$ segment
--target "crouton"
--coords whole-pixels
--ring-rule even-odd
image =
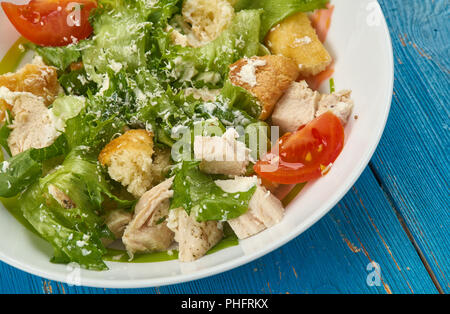
[[[36,58],[32,63],[26,65],[15,73],[8,73],[0,76],[0,86],[3,86],[14,92],[28,92],[43,98],[46,106],[51,104],[61,91],[61,88],[58,81],[57,70],[56,68],[43,64],[41,58]]]
[[[12,108],[12,106],[5,101],[6,100],[0,99],[0,123],[4,121],[5,121],[6,115],[7,110],[11,110]]]
[[[182,209],[174,209],[170,211],[167,225],[175,234],[175,240],[179,245],[179,260],[182,262],[189,262],[197,260],[203,256],[222,239],[223,235],[221,224],[215,221],[200,222],[196,221],[195,214],[193,211],[189,216],[185,210],[181,208]]]
[[[230,71],[229,78],[233,84],[245,88],[257,98],[261,103],[262,107],[262,111],[259,119],[262,120],[269,118],[275,105],[284,93],[299,76],[299,69],[296,63],[291,59],[281,56],[266,56],[262,57],[245,58],[238,61],[230,66]]]
[[[316,117],[317,117],[328,111],[330,111],[338,117],[341,121],[344,126],[347,122],[352,111],[354,104],[351,98],[351,91],[347,90],[342,91],[337,92],[327,95],[322,95],[319,102],[318,109],[316,113]]]
[[[265,42],[273,54],[286,56],[294,60],[298,64],[300,71],[301,77],[307,77],[315,75],[325,70],[332,62],[332,58],[319,39],[306,13],[300,12],[287,18],[271,30],[267,36]]]
[[[237,132],[233,129],[228,129],[226,133],[221,137],[216,136],[212,137],[204,136],[196,136],[194,140],[194,155],[196,160],[201,160],[200,166],[200,170],[206,173],[213,174],[221,174],[233,176],[244,174],[249,163],[249,151],[246,147],[245,144],[236,140],[239,136]]]
[[[320,94],[317,92],[310,89],[305,81],[300,82],[294,82],[275,106],[271,119],[273,124],[280,127],[281,134],[296,131],[299,127],[308,123],[314,119],[320,98]]]
[[[12,156],[16,155],[31,148],[37,149],[47,147],[53,143],[60,134],[57,130],[49,111],[44,102],[44,99],[27,92],[11,92],[6,87],[0,86],[0,97],[12,106],[12,113],[14,120],[10,127],[12,130],[7,140]]]
[[[130,213],[126,211],[119,209],[114,209],[116,210],[111,210],[107,213],[105,218],[105,222],[110,231],[113,233],[116,238],[117,239],[121,239],[127,226],[131,221],[133,217],[134,216]]]
[[[172,243],[174,238],[174,234],[167,226],[167,218],[169,214],[170,198],[174,196],[171,188],[174,178],[170,178],[160,184],[144,194],[139,200],[135,208],[135,213],[132,220],[125,229],[122,239],[128,253],[132,257],[137,252],[142,252],[163,251],[169,248]]]
[[[151,171],[153,150],[153,134],[143,130],[130,130],[121,136],[115,139],[105,146],[99,155],[99,162],[108,168],[108,172],[111,178],[126,187],[128,191],[136,197],[142,196],[152,185],[152,175]]]
[[[263,187],[258,182],[256,190],[249,203],[249,210],[244,214],[237,218],[232,219],[228,221],[229,224],[239,239],[245,239],[275,225],[281,221],[284,215],[284,209],[281,201]],[[239,185],[238,181],[242,178],[236,178],[235,180]]]
[[[231,23],[234,17],[234,9],[228,1],[224,0],[187,0],[183,2],[182,12],[185,22],[191,25],[192,32],[201,44],[205,44],[217,38]]]

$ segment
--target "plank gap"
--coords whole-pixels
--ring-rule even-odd
[[[393,209],[400,223],[408,238],[411,242],[419,257],[437,289],[440,294],[444,294],[444,291],[439,282],[436,276],[424,254],[420,248],[412,233],[408,227],[404,218],[397,206],[393,197],[390,192],[386,187],[383,180],[376,169],[371,160],[369,163],[369,167],[386,198]]]

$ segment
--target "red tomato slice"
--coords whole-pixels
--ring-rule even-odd
[[[306,125],[301,127],[294,133],[289,133],[280,138],[277,146],[261,160],[256,163],[254,169],[259,176],[270,181],[283,184],[294,184],[306,182],[317,178],[327,173],[331,165],[337,158],[343,149],[344,143],[344,129],[339,119],[332,112],[327,112]]]
[[[6,2],[1,2],[2,7],[8,18],[20,34],[27,39],[36,44],[44,46],[64,46],[86,38],[91,34],[93,30],[88,20],[91,10],[97,7],[96,0],[31,0],[28,4],[22,5],[17,5]]]

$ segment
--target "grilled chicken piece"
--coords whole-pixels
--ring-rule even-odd
[[[284,209],[281,201],[268,191],[261,185],[257,184],[256,190],[249,204],[249,210],[244,214],[237,218],[228,221],[229,224],[240,240],[241,239],[245,239],[273,226],[281,221],[284,215]]]
[[[134,216],[130,213],[120,209],[117,209],[109,211],[105,218],[105,222],[108,227],[113,234],[115,235],[116,239],[120,239],[123,235],[126,228],[131,221],[133,217]]]
[[[14,156],[30,148],[43,148],[52,144],[59,135],[53,120],[42,98],[26,92],[12,92],[4,87],[0,87],[0,96],[4,97],[12,107],[12,113],[14,117],[14,122],[9,126],[12,130],[7,141],[12,154]]]
[[[347,90],[337,92],[327,95],[322,95],[318,105],[318,109],[316,113],[316,117],[317,117],[328,111],[330,111],[338,117],[344,125],[348,122],[349,117],[353,109],[354,104],[351,98],[351,91]]]
[[[238,175],[242,175],[246,172],[246,168],[249,163],[249,152],[244,143],[237,141],[236,138],[239,137],[238,133],[233,129],[228,129],[222,137],[196,136],[194,140],[194,154],[196,159],[201,161],[200,168],[203,172],[211,174],[221,174],[234,176]]]
[[[70,199],[70,197],[55,186],[51,184],[48,187],[48,191],[49,193],[63,208],[68,209],[76,208],[76,204]]]
[[[308,123],[314,119],[320,98],[320,94],[317,92],[310,89],[305,81],[300,82],[294,82],[277,104],[272,115],[272,123],[280,128],[281,135],[288,132],[295,132],[299,127]]]
[[[189,262],[197,260],[203,256],[215,245],[223,238],[223,232],[219,223],[215,221],[201,222],[196,221],[195,215],[193,212],[189,217],[185,209],[174,209],[170,211],[168,225],[171,230],[175,232],[175,241],[179,243],[179,260],[182,262]]]
[[[166,180],[143,195],[138,202],[135,208],[135,213],[133,218],[126,228],[122,240],[130,256],[137,252],[141,252],[162,251],[167,249],[173,242],[174,234],[167,226],[166,220],[170,204],[170,199],[173,195],[171,188],[173,182],[173,178]]]

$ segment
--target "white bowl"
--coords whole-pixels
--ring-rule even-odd
[[[309,184],[287,208],[286,216],[280,224],[249,239],[240,242],[239,246],[232,247],[207,256],[193,263],[181,263],[174,261],[145,264],[135,264],[106,262],[111,270],[103,272],[80,270],[67,265],[56,265],[49,262],[52,252],[50,245],[24,228],[0,204],[0,260],[27,272],[53,280],[96,287],[117,288],[134,288],[166,285],[189,281],[220,273],[252,261],[276,249],[299,235],[310,227],[328,212],[350,189],[367,165],[381,138],[389,112],[393,88],[393,53],[388,29],[381,9],[375,0],[340,0],[334,1],[335,9],[330,32],[327,39],[327,45],[336,60],[334,78],[337,89],[352,89],[355,102],[354,115],[358,116],[357,120],[352,118],[346,129],[346,144],[342,153],[327,176]],[[2,31],[2,38],[0,44],[0,58],[19,36],[6,18],[3,12],[0,12],[0,27]]]

